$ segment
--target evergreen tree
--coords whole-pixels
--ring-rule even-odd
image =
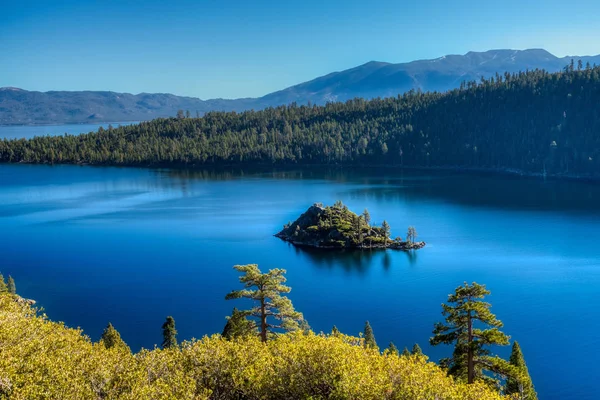
[[[363,218],[367,225],[370,225],[371,219],[370,214],[367,208],[365,208],[362,214]]]
[[[447,324],[437,323],[433,332],[434,336],[430,340],[431,345],[435,346],[441,344],[455,344],[453,357],[439,361],[442,365],[448,368],[450,374],[469,383],[473,383],[476,380],[490,380],[484,373],[484,370],[498,371],[498,357],[490,357],[491,353],[486,347],[492,345],[508,345],[509,337],[499,330],[503,325],[490,310],[491,305],[480,300],[491,293],[485,287],[474,282],[471,286],[465,282],[463,286],[456,287],[455,293],[448,296],[448,304],[442,304],[443,312]]]
[[[411,354],[407,348],[408,347],[404,347],[403,351],[402,352],[402,356],[410,356]]]
[[[8,289],[3,276],[0,272],[0,294],[7,292],[8,292]]]
[[[239,279],[245,288],[241,290],[233,291],[226,295],[226,300],[245,298],[258,302],[258,306],[247,311],[249,315],[258,319],[258,324],[261,340],[265,343],[269,336],[275,334],[277,330],[291,331],[300,329],[300,324],[303,320],[303,315],[295,310],[290,299],[281,293],[289,293],[292,289],[285,285],[286,279],[284,275],[286,271],[282,269],[273,269],[266,273],[261,273],[257,264],[237,265],[233,268],[244,274]],[[272,323],[269,319],[275,319],[278,323]]]
[[[386,244],[387,245],[389,237],[390,237],[391,233],[391,229],[388,223],[384,220],[381,227],[383,232],[384,238],[384,244]]]
[[[234,308],[231,316],[225,317],[227,318],[227,322],[223,330],[222,335],[226,339],[230,340],[234,338],[243,337],[255,334],[257,332],[256,325],[253,321],[248,320],[247,317],[250,314],[247,312],[241,311],[236,308]]]
[[[390,342],[390,343],[387,349],[386,349],[389,354],[399,355],[399,351],[396,346],[395,346],[393,342]]]
[[[369,348],[378,349],[378,348],[374,334],[369,322],[370,321],[366,321],[364,331],[364,344],[366,348]]]
[[[247,318],[249,314],[247,311],[241,311],[234,307],[232,313],[231,311],[231,316],[225,317],[227,318],[227,322],[221,334],[225,339],[230,340],[234,338],[242,337],[252,335],[256,333],[256,324],[252,321]]]
[[[416,230],[413,226],[409,226],[408,230],[407,231],[407,242],[412,243],[413,243],[417,236],[417,234]]]
[[[340,332],[336,326],[334,325],[331,332],[332,335],[336,335],[340,334]]]
[[[113,348],[117,348],[125,350],[130,353],[130,350],[126,343],[123,341],[119,333],[113,326],[110,322],[104,330],[101,336],[100,342],[108,349]]]
[[[537,400],[537,395],[526,365],[519,343],[515,341],[512,347],[511,355],[509,359],[510,365],[514,367],[517,373],[517,376],[509,376],[506,381],[505,394],[511,395],[515,394],[519,396],[519,399],[528,400]]]
[[[162,326],[163,335],[163,339],[162,346],[164,349],[177,347],[177,338],[176,340],[177,331],[175,327],[175,321],[172,316],[168,316]]]
[[[7,286],[7,291],[12,294],[15,295],[16,295],[16,287],[14,279],[9,275]]]
[[[417,343],[415,343],[412,349],[411,354],[413,355],[417,355],[421,356],[424,355],[421,348],[420,347]]]

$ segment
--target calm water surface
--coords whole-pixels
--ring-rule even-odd
[[[6,138],[9,139],[19,139],[23,138],[28,139],[37,136],[54,136],[66,134],[73,134],[88,133],[93,131],[97,131],[100,127],[107,129],[109,125],[116,127],[134,124],[139,122],[113,122],[111,123],[79,124],[57,125],[42,125],[4,126],[0,126],[0,139]]]
[[[386,171],[227,173],[56,166],[0,166],[0,270],[15,277],[20,294],[36,299],[51,318],[82,327],[95,341],[110,320],[134,350],[160,343],[162,322],[167,315],[174,315],[181,340],[221,331],[231,309],[244,303],[223,300],[226,293],[239,286],[233,264],[258,263],[262,269],[287,268],[292,300],[316,331],[329,331],[334,324],[345,333],[358,334],[368,319],[382,348],[392,341],[400,348],[418,343],[433,360],[452,354],[449,347],[430,348],[428,342],[434,322],[441,320],[440,305],[452,290],[466,280],[485,283],[492,292],[492,309],[505,324],[504,331],[520,342],[541,399],[594,399],[600,397],[597,384],[600,317],[600,185],[586,183],[547,181],[514,177],[447,173]],[[271,236],[285,223],[292,220],[314,202],[332,203],[340,198],[353,210],[369,209],[374,223],[387,219],[394,235],[404,236],[407,225],[414,225],[429,246],[413,254],[398,252],[326,252],[299,250]],[[501,348],[498,353],[507,357],[509,348]]]

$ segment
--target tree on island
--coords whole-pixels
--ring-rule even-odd
[[[291,331],[298,330],[303,319],[302,313],[295,311],[290,299],[281,294],[291,292],[290,286],[283,285],[286,281],[284,269],[273,269],[266,273],[262,273],[256,264],[237,265],[233,268],[245,274],[239,278],[245,289],[233,291],[225,296],[226,300],[245,298],[258,302],[259,305],[247,311],[249,316],[257,318],[261,341],[266,342],[268,337],[276,334],[276,330]],[[278,323],[271,323],[270,318],[275,319]]]
[[[412,243],[410,244],[414,243],[415,238],[416,240],[417,234],[416,230],[413,226],[409,226],[407,232],[407,242]]]
[[[506,381],[505,394],[510,395],[518,395],[520,399],[533,400],[537,400],[537,395],[526,365],[521,349],[517,341],[513,343],[511,354],[509,361],[510,365],[514,367],[517,373],[516,376],[509,376]]]
[[[499,330],[503,325],[490,310],[491,305],[481,300],[491,292],[484,287],[474,282],[470,285],[465,282],[463,286],[456,288],[455,293],[448,296],[448,304],[442,304],[442,313],[445,317],[446,323],[436,323],[430,343],[434,346],[441,344],[455,344],[452,358],[441,359],[440,364],[448,369],[449,374],[470,384],[476,380],[495,381],[483,372],[487,371],[497,372],[506,367],[498,357],[491,357],[491,353],[486,347],[492,345],[509,345],[509,337]],[[489,327],[485,329],[474,326]]]
[[[8,280],[7,287],[7,291],[11,294],[16,295],[16,287],[14,279],[9,275]]]
[[[247,319],[247,316],[251,314],[247,311],[241,311],[236,308],[234,308],[231,316],[225,317],[227,318],[227,322],[222,333],[223,337],[229,340],[235,338],[248,336],[256,334],[257,330],[256,325],[253,321]]]
[[[371,221],[370,213],[369,212],[367,208],[365,208],[362,214],[362,216],[367,225],[369,225]]]
[[[130,348],[127,345],[122,339],[119,333],[113,326],[110,322],[104,330],[102,334],[99,342],[104,345],[106,349],[116,348],[130,352]]]
[[[177,347],[177,338],[176,340],[177,331],[175,327],[175,321],[172,316],[168,316],[162,326],[163,336],[163,340],[162,345],[163,349],[173,348]]]
[[[388,223],[384,220],[381,227],[384,237],[384,245],[386,245],[387,247],[388,239],[391,234],[391,229]]]
[[[366,348],[379,349],[377,345],[373,331],[371,326],[370,325],[369,321],[366,321],[364,331],[364,345]]]

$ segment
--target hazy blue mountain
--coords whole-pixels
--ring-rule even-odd
[[[238,111],[281,105],[293,102],[322,104],[328,101],[343,101],[356,97],[372,98],[394,96],[412,89],[427,91],[443,91],[458,87],[463,81],[478,80],[482,77],[490,77],[497,73],[515,72],[539,68],[553,72],[563,68],[572,60],[582,60],[583,64],[600,64],[600,56],[576,56],[559,58],[542,49],[524,50],[492,50],[484,52],[470,52],[464,55],[449,55],[434,59],[395,64],[373,61],[360,66],[339,72],[335,72],[258,98],[201,100],[197,98],[176,96],[171,94],[153,94],[143,93],[136,95],[124,93],[89,91],[70,92],[66,91],[35,92],[14,88],[0,88],[0,124],[24,124],[73,123],[144,120],[160,117],[174,116],[179,109],[189,110],[193,115],[213,110]]]
[[[528,69],[543,69],[553,72],[559,71],[570,63],[571,59],[577,60],[581,59],[584,67],[587,62],[600,64],[600,56],[569,57],[559,58],[542,49],[520,50],[492,50],[484,52],[470,52],[464,55],[450,55],[431,60],[420,60],[407,63],[393,64],[381,62],[372,62],[344,71],[332,73],[263,97],[268,103],[288,103],[294,101],[300,103],[308,101],[323,103],[327,101],[342,101],[357,97],[369,98],[394,96],[412,89],[420,89],[424,91],[444,91],[458,87],[463,81],[478,80],[482,77],[489,77],[499,73],[524,71]]]

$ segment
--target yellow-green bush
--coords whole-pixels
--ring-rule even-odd
[[[287,334],[263,344],[256,337],[227,341],[217,335],[182,344],[180,349],[145,350],[135,355],[120,347],[107,349],[103,344],[93,343],[79,330],[69,328],[37,315],[29,306],[16,303],[11,296],[1,295],[0,300],[0,399],[298,399],[471,399],[475,400],[498,399],[503,397],[480,384],[468,385],[455,382],[436,365],[419,356],[406,357],[380,353],[362,346],[362,339],[341,335]]]

